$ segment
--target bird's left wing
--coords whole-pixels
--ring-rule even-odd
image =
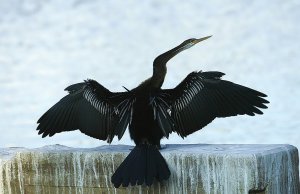
[[[196,131],[201,129],[217,117],[226,117],[238,115],[249,115],[262,114],[261,108],[268,108],[265,104],[269,102],[263,98],[267,96],[262,93],[244,86],[239,85],[225,80],[219,79],[225,74],[220,72],[200,72],[202,71],[190,73],[176,88],[161,90],[156,96],[156,98],[153,103],[155,117],[166,137],[172,131],[177,132],[180,136],[184,137]]]
[[[69,93],[46,112],[38,121],[38,125],[37,129],[43,138],[48,135],[52,136],[57,133],[65,131],[70,131],[78,129],[85,134],[101,140],[106,140],[110,143],[115,135],[120,139],[123,135],[130,120],[132,112],[133,97],[127,92],[113,93],[94,80],[86,80],[85,82],[74,84],[66,88]]]

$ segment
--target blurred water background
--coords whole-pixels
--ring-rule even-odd
[[[225,79],[254,88],[268,94],[269,106],[264,115],[255,117],[241,116],[223,119],[217,119],[211,124],[183,140],[175,134],[161,143],[280,143],[292,144],[300,148],[299,90],[300,80],[299,76],[300,68],[300,27],[299,23],[300,13],[300,1],[263,1],[259,0],[249,1],[201,1],[197,0],[185,1],[176,0],[172,1],[131,1],[114,0],[110,1],[84,0],[0,0],[0,147],[20,146],[27,147],[37,147],[49,144],[61,144],[74,147],[95,147],[106,143],[86,136],[77,131],[57,134],[51,138],[42,139],[36,132],[36,121],[43,113],[67,93],[62,90],[70,84],[80,82],[87,78],[93,78],[112,91],[123,91],[122,85],[131,89],[152,74],[152,61],[156,56],[180,43],[184,40],[193,37],[198,38],[209,35],[214,35],[210,39],[178,55],[168,63],[168,72],[163,88],[173,88],[193,70],[217,70],[226,73]],[[127,132],[121,141],[114,140],[112,144],[133,144]]]

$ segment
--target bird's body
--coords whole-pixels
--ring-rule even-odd
[[[140,91],[136,91],[135,96],[136,94],[136,100],[133,106],[132,124],[129,126],[129,130],[131,138],[133,139],[136,145],[138,145],[144,143],[148,143],[159,146],[160,140],[161,138],[162,140],[163,135],[157,123],[154,119],[153,114],[154,116],[153,110],[151,104],[151,91],[141,88],[141,90]]]
[[[208,38],[204,37],[200,39],[188,39],[181,44],[157,57],[153,63],[153,75],[134,89],[123,92],[111,92],[96,81],[90,80],[67,87],[69,94],[48,110],[38,121],[37,129],[43,137],[64,131],[79,130],[89,136],[102,140],[106,140],[110,143],[115,136],[121,139],[128,125],[130,135],[136,146],[112,176],[112,181],[115,187],[140,184],[151,185],[155,179],[162,181],[169,178],[170,174],[167,164],[159,152],[160,140],[164,137],[168,138],[170,133],[175,132],[183,138],[205,126],[217,117],[225,117],[245,114],[249,115],[262,114],[260,108],[267,108],[265,99],[266,95],[255,90],[221,79],[224,73],[212,71],[208,72],[192,72],[177,86],[172,89],[161,89],[167,71],[166,64],[170,59],[180,52]]]

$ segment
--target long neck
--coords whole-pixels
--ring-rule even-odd
[[[154,88],[159,88],[161,87],[163,83],[167,72],[167,68],[166,65],[169,60],[181,51],[182,46],[180,45],[160,55],[154,60],[153,65],[153,74],[151,78],[151,86]]]

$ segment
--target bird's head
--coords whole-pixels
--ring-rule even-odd
[[[181,43],[178,47],[178,52],[180,52],[189,48],[202,41],[207,39],[211,37],[212,36],[207,36],[205,37],[197,39],[195,38],[188,39]]]
[[[205,37],[197,39],[195,38],[188,39],[183,42],[179,45],[172,49],[158,56],[154,61],[154,66],[160,65],[162,64],[166,65],[167,62],[173,57],[179,53],[193,46],[198,43],[211,37],[212,36],[207,36]]]

